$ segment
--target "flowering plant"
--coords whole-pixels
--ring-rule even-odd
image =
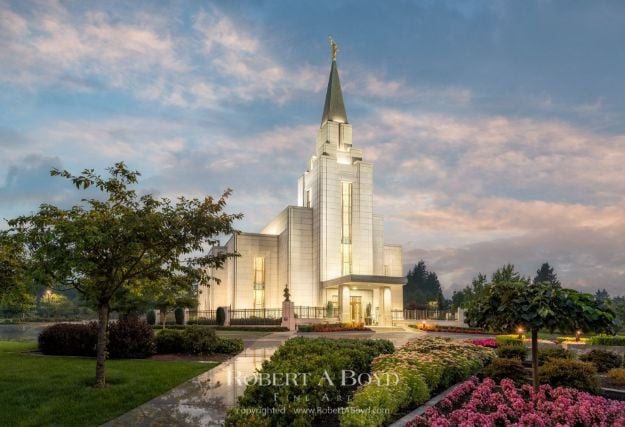
[[[494,338],[492,339],[476,339],[468,340],[466,341],[470,343],[479,346],[491,348],[495,348],[497,347],[497,343],[495,339]]]
[[[473,377],[454,389],[434,407],[427,408],[424,414],[413,419],[405,426],[414,427],[430,426],[443,427],[493,427],[501,425],[512,426],[625,426],[625,402],[611,400],[574,389],[562,387],[553,388],[549,385],[541,385],[536,392],[530,385],[525,385],[519,390],[511,380],[504,379],[498,384],[488,377],[481,382]]]

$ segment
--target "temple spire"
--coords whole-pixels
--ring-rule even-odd
[[[329,80],[326,95],[324,109],[321,122],[321,125],[328,121],[332,121],[342,123],[348,123],[346,110],[344,104],[336,60],[336,55],[339,49],[335,41],[330,36],[329,38],[332,56],[332,62]]]

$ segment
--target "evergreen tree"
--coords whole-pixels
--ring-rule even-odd
[[[554,270],[549,264],[546,262],[542,264],[539,270],[538,269],[535,278],[534,276],[533,283],[536,284],[542,282],[550,282],[554,286],[561,286],[561,284],[557,277],[557,275]]]
[[[404,297],[404,304],[406,307],[419,308],[425,308],[431,302],[445,302],[440,283],[436,273],[428,271],[424,261],[420,260],[407,275],[407,282],[403,289]]]
[[[601,290],[597,290],[595,294],[595,298],[600,302],[610,301],[610,296],[606,289],[605,288]]]

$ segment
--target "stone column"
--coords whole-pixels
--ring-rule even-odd
[[[341,285],[339,288],[339,318],[340,322],[350,322],[351,320],[350,292],[349,286],[345,285]]]
[[[392,318],[391,307],[392,309],[391,300],[391,291],[390,287],[380,287],[379,290],[380,317],[379,324],[381,326],[392,326]]]
[[[468,326],[465,324],[465,316],[464,309],[460,307],[458,307],[457,312],[457,317],[456,321],[458,326],[460,327],[464,327]]]

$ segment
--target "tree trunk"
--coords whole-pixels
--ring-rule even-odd
[[[538,377],[538,362],[537,358],[538,336],[538,329],[531,329],[531,346],[532,366],[532,370],[533,386],[535,391],[538,391],[539,386]]]
[[[97,355],[96,358],[96,380],[95,387],[101,388],[106,386],[105,373],[105,364],[106,356],[107,338],[109,314],[109,308],[108,303],[104,303],[98,305],[98,312],[99,316],[98,321],[98,334],[96,350]]]

